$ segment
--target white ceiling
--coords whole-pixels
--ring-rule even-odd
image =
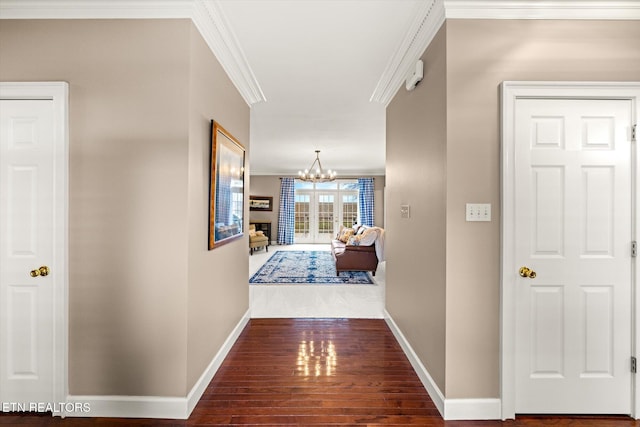
[[[353,175],[384,174],[385,152],[385,104],[369,101],[389,61],[402,41],[423,0],[220,0],[219,5],[266,99],[251,106],[250,174],[292,175],[312,164],[316,149],[321,150],[320,158],[324,168],[337,170],[340,176]]]

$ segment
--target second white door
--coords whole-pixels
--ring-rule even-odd
[[[580,413],[629,414],[631,410],[631,350],[632,274],[631,251],[632,221],[631,102],[626,100],[518,99],[515,109],[515,203],[516,263],[536,272],[535,277],[525,270],[516,282],[516,413]]]
[[[0,107],[0,275],[0,401],[26,404],[32,402],[54,402],[54,396],[54,280],[56,272],[48,271],[54,259],[53,231],[55,227],[54,157],[55,159],[53,100],[0,100]]]

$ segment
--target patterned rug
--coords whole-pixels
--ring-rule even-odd
[[[278,251],[250,278],[250,283],[259,284],[374,284],[368,272],[342,272],[337,276],[334,262],[331,252],[327,251]]]

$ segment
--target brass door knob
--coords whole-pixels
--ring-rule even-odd
[[[50,274],[50,270],[48,266],[42,266],[38,269],[33,270],[30,272],[30,276],[33,277],[43,276],[44,277]]]
[[[529,278],[534,279],[536,276],[536,272],[532,270],[525,266],[524,266],[519,269],[519,273],[521,277]]]

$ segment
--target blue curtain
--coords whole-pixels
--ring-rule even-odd
[[[359,198],[359,211],[360,223],[370,227],[374,226],[374,178],[358,178]]]
[[[294,187],[295,183],[295,178],[282,178],[281,181],[280,206],[278,226],[278,235],[277,244],[294,244],[295,222],[295,191]]]

